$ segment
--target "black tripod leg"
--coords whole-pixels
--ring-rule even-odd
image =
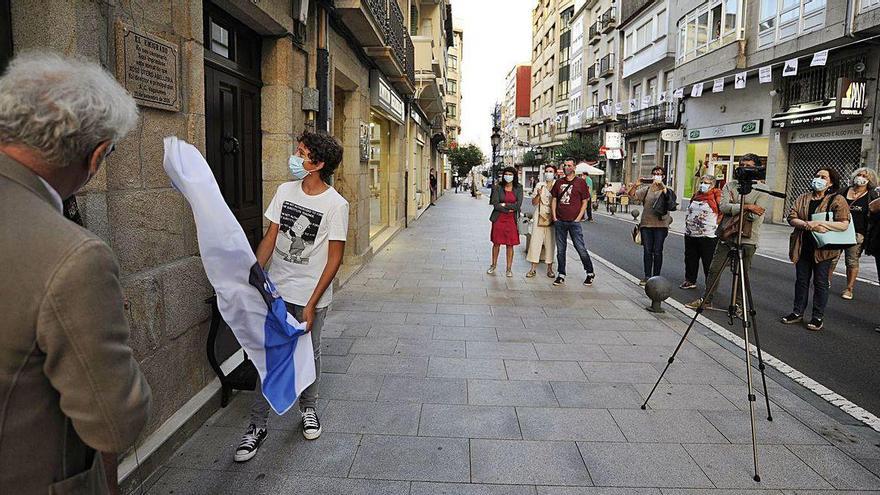
[[[688,326],[671,356],[669,357],[665,366],[640,409],[645,410],[648,402],[652,396],[670,366],[674,361],[675,357],[684,343],[689,333],[695,324],[697,319],[704,311],[704,304],[701,303],[697,309]],[[715,292],[719,284],[721,277],[730,258],[726,258],[715,277],[707,289],[702,299],[704,301]]]
[[[759,334],[756,321],[756,312],[753,300],[749,276],[748,272],[745,272],[744,279],[748,299],[749,311],[751,318],[751,323],[755,339],[755,343],[764,392],[767,411],[767,417],[768,421],[772,421],[772,416],[770,408],[769,397],[767,387],[765,371],[765,365],[763,361],[761,348],[759,340]]]

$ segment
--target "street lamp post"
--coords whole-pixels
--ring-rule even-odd
[[[498,148],[501,142],[500,128],[496,126],[492,130],[493,132],[491,136],[492,154],[492,174],[493,180],[497,177],[498,157]]]

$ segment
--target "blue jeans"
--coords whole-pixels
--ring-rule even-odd
[[[645,279],[660,275],[663,259],[663,248],[665,240],[668,234],[668,228],[646,227],[641,227],[640,229],[643,248],[643,259]]]
[[[804,315],[808,300],[811,276],[814,290],[813,297],[812,318],[822,319],[829,297],[830,282],[829,277],[829,272],[831,268],[832,260],[827,260],[817,264],[814,260],[811,252],[807,257],[802,253],[798,261],[795,265],[796,271],[795,294],[793,312],[800,315]]]
[[[556,238],[558,269],[558,274],[563,277],[566,273],[565,269],[567,244],[567,236],[570,234],[575,248],[583,264],[586,274],[593,274],[594,270],[591,258],[585,245],[581,224],[577,222],[557,220],[554,224]]]

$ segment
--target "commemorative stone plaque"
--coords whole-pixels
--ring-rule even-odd
[[[179,51],[178,45],[120,22],[117,24],[116,39],[117,78],[131,94],[139,105],[172,111],[180,111],[179,80],[180,82]]]

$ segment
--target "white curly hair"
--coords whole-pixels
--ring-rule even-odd
[[[59,168],[75,163],[83,163],[99,144],[106,141],[118,142],[136,125],[138,111],[135,101],[117,81],[97,63],[79,58],[62,56],[52,53],[29,52],[21,55],[12,60],[0,81],[0,144],[21,144],[37,150],[48,165]]]
[[[868,180],[868,188],[872,189],[878,186],[878,178],[877,173],[873,170],[869,168],[865,167],[860,167],[852,172],[851,176],[851,180],[856,178],[859,174],[864,174]]]

